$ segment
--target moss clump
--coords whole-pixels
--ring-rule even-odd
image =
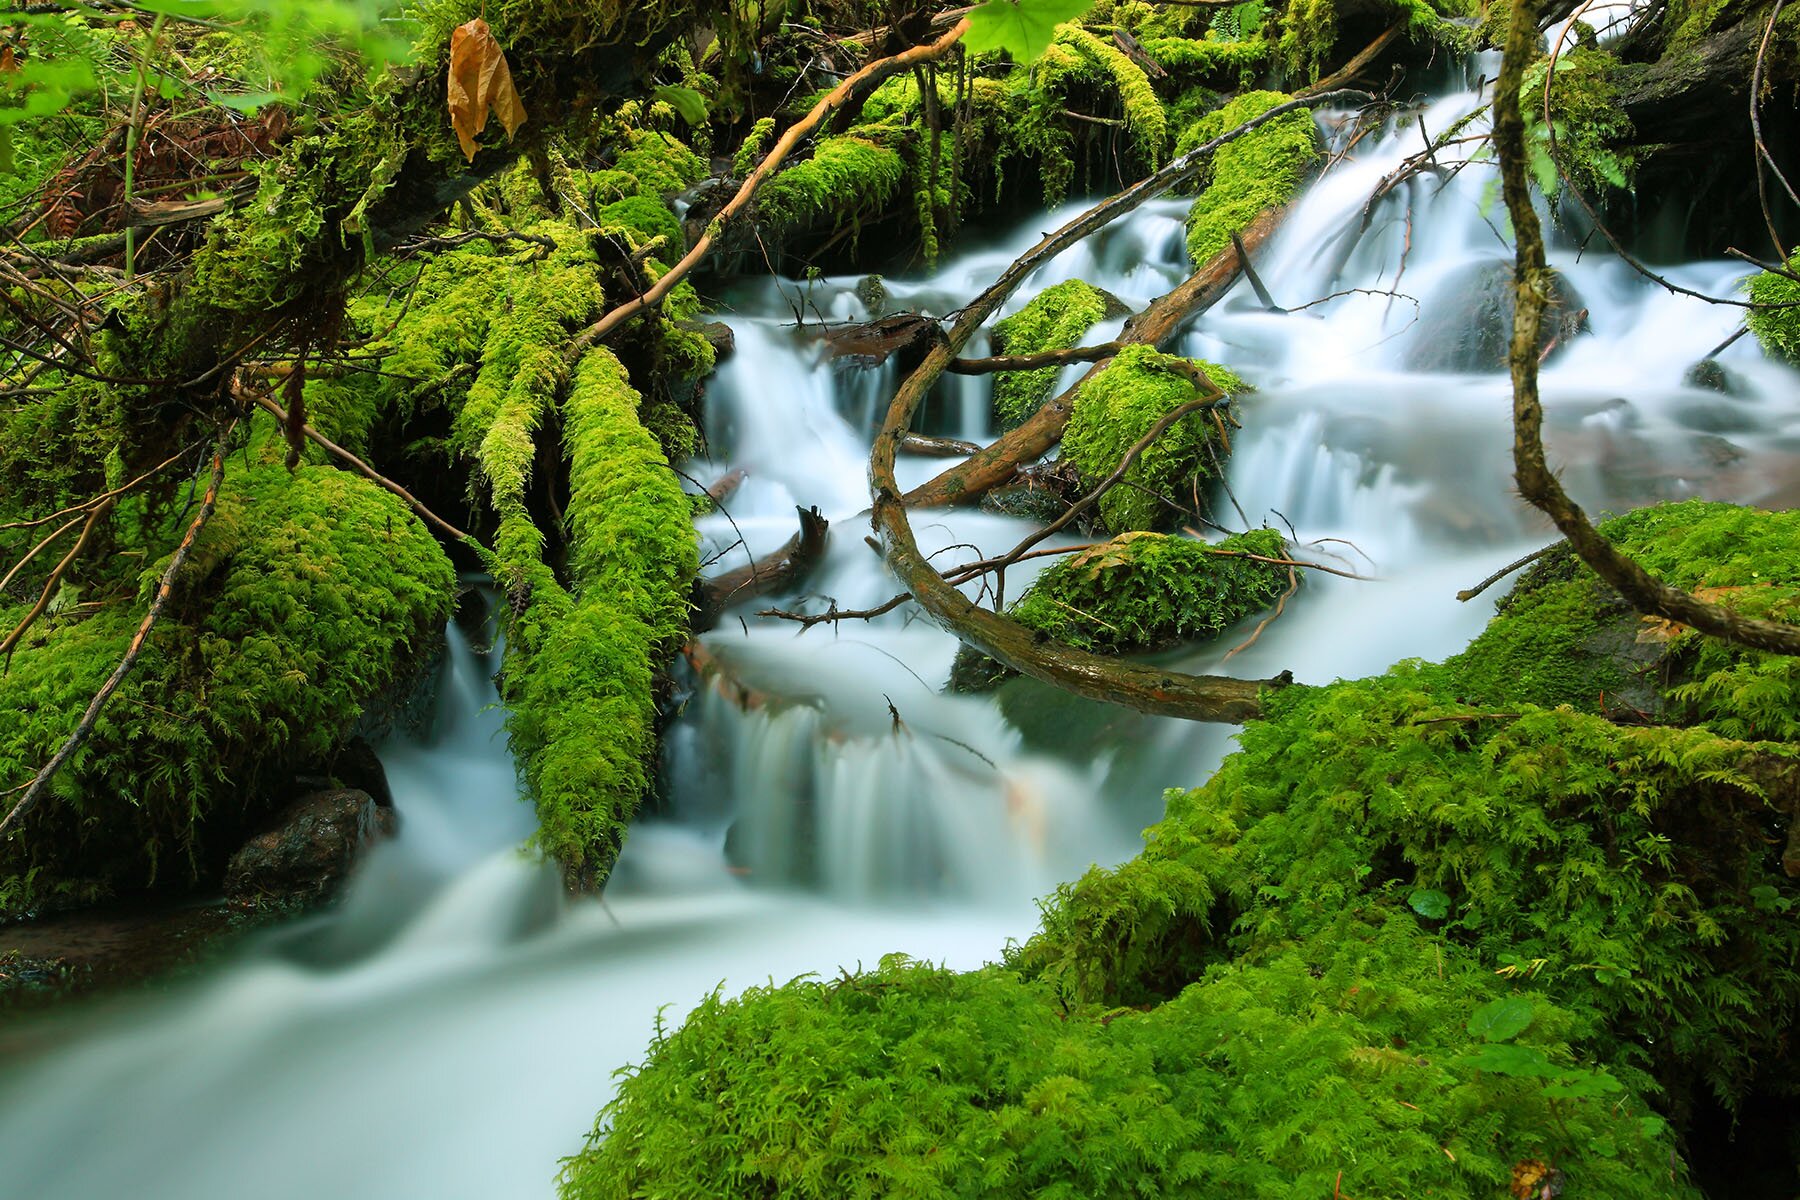
[[[1548,1159],[1584,1194],[1642,1198],[1693,1194],[1669,1176],[1669,1132],[1616,1075],[1572,1065],[1585,1023],[1537,995],[1511,998],[1531,1018],[1522,1042],[1500,1046],[1591,1093],[1558,1100],[1542,1081],[1482,1069],[1493,1050],[1467,1028],[1509,985],[1457,954],[1440,957],[1409,915],[1339,915],[1329,937],[1211,972],[1179,997],[1145,1012],[1067,1004],[1052,991],[997,968],[961,975],[893,956],[871,973],[753,989],[737,1000],[705,999],[677,1033],[657,1036],[647,1064],[624,1080],[583,1152],[564,1165],[564,1200],[660,1195],[1072,1197],[1352,1195],[1486,1197],[1501,1193],[1518,1161]]]
[[[1188,250],[1194,262],[1201,265],[1229,246],[1231,235],[1245,228],[1264,211],[1291,201],[1312,173],[1322,154],[1313,115],[1302,109],[1281,116],[1216,151],[1208,183],[1193,205],[1188,220]],[[1288,96],[1272,92],[1253,92],[1239,96],[1224,107],[1200,119],[1182,136],[1178,152],[1200,145],[1288,100]]]
[[[1800,664],[1794,658],[1739,648],[1639,616],[1564,546],[1548,556],[1520,581],[1495,620],[1466,652],[1448,661],[1461,695],[1477,703],[1502,706],[1519,701],[1569,705],[1585,711],[1649,710],[1667,718],[1703,723],[1725,736],[1800,742]],[[1600,524],[1601,532],[1662,580],[1752,615],[1792,620],[1800,614],[1800,513],[1769,513],[1699,500],[1642,509]]]
[[[1748,325],[1767,355],[1800,367],[1800,282],[1772,272],[1760,272],[1749,279],[1747,287],[1751,301],[1763,305],[1789,305],[1793,307],[1751,309],[1747,317]],[[1800,273],[1800,251],[1787,262],[1788,269]]]
[[[1012,609],[1013,617],[1028,627],[1067,644],[1095,651],[1155,650],[1182,642],[1214,638],[1230,625],[1273,604],[1289,586],[1286,568],[1244,557],[1286,558],[1286,545],[1280,535],[1270,530],[1258,530],[1230,537],[1213,546],[1195,540],[1152,533],[1130,533],[1057,562],[1038,579]]]
[[[1062,442],[1064,459],[1076,467],[1085,486],[1095,486],[1114,471],[1130,447],[1147,434],[1155,423],[1176,407],[1199,396],[1198,379],[1201,374],[1229,396],[1244,390],[1244,384],[1231,372],[1217,365],[1165,355],[1148,346],[1130,346],[1120,352],[1109,367],[1081,386]],[[1186,503],[1193,481],[1213,477],[1229,448],[1220,438],[1221,415],[1198,411],[1176,422],[1139,455],[1122,480],[1101,499],[1098,507],[1108,528],[1115,532],[1150,529],[1167,524],[1167,514],[1180,510],[1168,502]]]
[[[636,253],[656,243],[650,253],[663,262],[672,263],[679,260],[686,250],[685,238],[680,222],[663,202],[652,197],[640,195],[616,201],[602,208],[596,216],[602,235],[624,237],[630,252]]]
[[[1105,73],[1116,93],[1126,127],[1132,133],[1139,156],[1151,167],[1159,166],[1169,151],[1169,133],[1164,106],[1144,70],[1118,48],[1077,25],[1065,24],[1057,32],[1056,44],[1074,50],[1095,70]]]
[[[762,221],[777,231],[790,232],[813,228],[821,224],[842,225],[876,216],[897,193],[905,176],[905,165],[899,152],[862,137],[846,135],[823,139],[809,158],[778,173],[761,187],[755,204]]]
[[[698,565],[687,500],[654,438],[638,421],[639,398],[612,352],[597,349],[582,357],[562,410],[570,456],[571,595],[541,580],[517,645],[510,646],[504,695],[513,711],[508,727],[540,816],[537,842],[581,887],[594,885],[616,856],[626,826],[646,788],[655,743],[653,670],[677,645],[686,623],[688,590]]]
[[[1613,77],[1620,64],[1612,54],[1593,48],[1573,47],[1559,57],[1550,89],[1549,106],[1550,126],[1556,137],[1556,154],[1553,161],[1545,124],[1544,88],[1549,62],[1545,58],[1526,71],[1519,98],[1531,140],[1529,144],[1533,168],[1544,194],[1554,196],[1559,189],[1558,166],[1584,193],[1607,187],[1629,189],[1636,160],[1628,147],[1634,139],[1635,130],[1620,101],[1620,93]]]
[[[366,480],[326,467],[303,466],[292,475],[257,449],[255,466],[229,468],[218,504],[138,665],[100,717],[93,738],[58,777],[55,790],[0,852],[0,919],[48,902],[77,901],[160,883],[186,884],[209,876],[254,822],[265,817],[292,769],[328,761],[368,703],[391,685],[435,638],[449,612],[455,574],[436,542],[402,503]],[[0,791],[27,780],[66,737],[135,632],[165,560],[144,564],[141,591],[101,602],[97,612],[72,604],[35,628],[15,654],[0,699]],[[177,541],[182,523],[173,515],[149,544],[159,549]],[[7,611],[6,628],[22,613]]]
[[[1016,313],[996,323],[992,330],[995,354],[1019,355],[1071,348],[1079,343],[1088,330],[1105,318],[1115,303],[1104,293],[1081,280],[1069,280],[1046,289]],[[1002,372],[994,387],[994,408],[1003,428],[1012,429],[1025,421],[1049,398],[1061,368],[1051,366],[1028,371]]]

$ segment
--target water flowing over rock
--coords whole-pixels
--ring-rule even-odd
[[[1408,368],[1424,372],[1481,372],[1506,370],[1514,304],[1512,262],[1498,258],[1459,267],[1444,276],[1424,301],[1425,313],[1412,339],[1413,350],[1408,357]],[[1540,354],[1552,359],[1588,327],[1585,301],[1562,273],[1551,273],[1552,285],[1539,342]]]
[[[368,793],[354,789],[339,789],[308,794],[285,809],[270,828],[250,839],[232,855],[225,878],[225,893],[235,900],[317,900],[330,894],[342,884],[364,851],[379,838],[393,835],[399,824],[393,809],[379,807]]]

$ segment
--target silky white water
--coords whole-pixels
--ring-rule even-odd
[[[11,1195],[85,1199],[543,1198],[552,1195],[558,1158],[578,1149],[620,1066],[642,1058],[658,1018],[672,1024],[704,994],[874,963],[889,951],[974,967],[1035,928],[1035,900],[1088,867],[1130,855],[1166,787],[1198,785],[1229,746],[1229,730],[1118,713],[1022,684],[1022,705],[941,694],[956,643],[913,611],[808,631],[754,615],[762,600],[727,615],[706,646],[759,701],[746,710],[699,680],[664,744],[665,805],[634,828],[605,902],[565,903],[552,875],[514,849],[531,828],[485,679],[493,667],[452,633],[435,731],[383,749],[403,832],[371,855],[338,908],[251,940],[208,974],[165,996],[82,1010],[37,1028],[43,1050],[0,1065],[0,1180]],[[1242,285],[1185,333],[1181,350],[1229,364],[1251,382],[1226,490],[1206,498],[1214,522],[1291,525],[1308,554],[1376,578],[1365,583],[1316,574],[1251,647],[1223,662],[1251,629],[1169,658],[1187,667],[1324,682],[1459,650],[1492,612],[1491,597],[1460,605],[1454,593],[1550,538],[1509,486],[1508,384],[1501,373],[1429,374],[1410,368],[1427,317],[1449,303],[1441,288],[1471,264],[1507,255],[1487,164],[1403,184],[1355,237],[1370,190],[1423,143],[1405,119],[1334,166],[1258,258],[1259,272],[1286,313],[1268,313]],[[1597,511],[1692,495],[1786,506],[1800,496],[1800,376],[1765,361],[1747,338],[1723,353],[1731,395],[1684,385],[1684,372],[1734,330],[1740,312],[1662,293],[1615,260],[1558,243],[1552,258],[1584,299],[1591,327],[1545,369],[1550,449],[1576,497]],[[737,351],[707,388],[711,461],[687,468],[700,479],[742,466],[748,481],[700,533],[719,570],[775,548],[795,530],[794,505],[818,506],[834,523],[830,556],[791,605],[871,607],[898,590],[862,537],[868,440],[896,380],[891,368],[847,372],[824,361],[808,323],[868,316],[851,279],[746,283],[730,299]],[[1156,202],[1041,268],[1006,311],[1049,283],[1080,276],[1138,308],[1186,275],[1179,201]],[[923,276],[887,281],[891,305],[941,314],[965,302],[1073,207],[1037,217]],[[1007,550],[1029,526],[982,512],[916,513],[921,544],[945,566]],[[943,385],[927,413],[932,432],[985,439],[990,380],[957,376]],[[1667,268],[1684,285],[1729,294],[1741,268],[1703,262]],[[1462,92],[1427,107],[1425,128],[1441,131],[1480,100]],[[924,481],[944,463],[903,460],[901,483]]]

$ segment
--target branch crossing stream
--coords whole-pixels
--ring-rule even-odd
[[[495,664],[452,632],[434,733],[383,750],[403,833],[371,854],[338,907],[253,938],[208,972],[164,995],[93,1005],[37,1027],[41,1048],[0,1062],[0,1187],[13,1196],[164,1199],[543,1198],[611,1091],[610,1077],[706,992],[873,964],[892,951],[971,968],[1035,929],[1035,899],[1087,868],[1130,856],[1165,787],[1198,785],[1228,749],[1230,731],[1109,710],[1019,680],[1006,701],[941,693],[957,643],[907,606],[876,620],[808,630],[753,615],[761,600],[729,613],[705,641],[714,658],[765,701],[746,707],[699,679],[665,739],[662,796],[634,829],[604,902],[565,902],[551,873],[514,849],[530,830],[487,677]],[[1362,218],[1371,191],[1422,144],[1409,118],[1361,142],[1314,186],[1256,263],[1280,313],[1241,284],[1182,336],[1180,352],[1228,364],[1252,383],[1230,467],[1231,495],[1251,523],[1292,524],[1308,553],[1380,578],[1366,583],[1316,574],[1254,645],[1220,665],[1255,623],[1168,659],[1186,669],[1323,682],[1460,650],[1482,625],[1500,588],[1464,605],[1454,595],[1551,538],[1511,491],[1507,378],[1445,349],[1482,317],[1470,294],[1510,269],[1492,163],[1415,176]],[[1588,326],[1546,364],[1549,448],[1573,493],[1593,511],[1695,495],[1784,507],[1800,501],[1800,381],[1743,339],[1721,354],[1705,388],[1689,370],[1734,331],[1742,312],[1668,294],[1565,233],[1551,254],[1586,309]],[[849,370],[824,362],[808,323],[870,317],[852,278],[746,281],[726,298],[738,350],[708,386],[707,433],[717,461],[686,468],[699,479],[744,467],[748,482],[699,531],[722,571],[791,537],[796,504],[819,506],[832,521],[831,551],[806,588],[813,607],[872,608],[897,588],[864,541],[868,443],[896,381],[891,367]],[[1007,311],[1054,282],[1080,277],[1138,308],[1186,276],[1181,200],[1158,201],[1041,268]],[[943,314],[976,292],[1071,210],[1036,215],[993,243],[964,251],[930,277],[886,280],[890,306]],[[1004,552],[1031,529],[1025,522],[975,511],[916,513],[914,527],[941,567]],[[992,377],[948,377],[925,414],[929,432],[986,442]],[[1673,280],[1716,295],[1737,290],[1743,267],[1705,261],[1668,267]],[[1444,131],[1482,98],[1461,90],[1429,104],[1423,126]],[[905,459],[903,486],[931,477],[943,460]],[[1236,524],[1232,499],[1210,497],[1214,518]],[[1042,560],[1008,573],[1015,596]]]

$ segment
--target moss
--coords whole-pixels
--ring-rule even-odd
[[[1534,170],[1541,189],[1553,197],[1558,189],[1557,166],[1585,193],[1608,187],[1629,189],[1636,158],[1627,147],[1634,141],[1635,129],[1621,102],[1620,91],[1613,78],[1619,63],[1612,54],[1596,49],[1577,47],[1567,50],[1557,62],[1549,98],[1550,121],[1556,137],[1556,161],[1552,163],[1544,117],[1544,87],[1549,60],[1542,60],[1526,71],[1519,98],[1526,121]]]
[[[613,202],[595,214],[602,235],[623,237],[634,254],[655,241],[654,257],[667,263],[675,263],[687,250],[681,223],[661,200],[641,195]]]
[[[1075,24],[1060,26],[1055,43],[1074,49],[1096,69],[1108,77],[1117,96],[1127,129],[1132,133],[1139,155],[1150,167],[1160,165],[1168,153],[1169,133],[1163,105],[1144,70],[1118,48]]]
[[[861,137],[846,135],[826,138],[819,142],[812,156],[776,174],[760,188],[755,206],[763,223],[779,232],[795,232],[823,226],[837,227],[876,217],[898,192],[906,173],[901,153]]]
[[[1248,226],[1261,212],[1292,200],[1315,169],[1322,152],[1312,113],[1299,110],[1283,115],[1219,149],[1213,158],[1209,181],[1194,204],[1188,219],[1188,250],[1194,262],[1201,265],[1230,245],[1230,236]],[[1183,152],[1258,116],[1289,98],[1276,92],[1255,92],[1241,95],[1221,109],[1200,119],[1184,134],[1176,151]]]
[[[673,651],[685,629],[688,591],[698,566],[688,502],[655,440],[638,422],[639,397],[612,352],[598,349],[583,356],[562,409],[569,449],[572,595],[547,597],[554,612],[509,652],[504,695],[513,711],[508,725],[541,821],[536,841],[581,886],[592,886],[609,867],[645,789],[655,743],[653,670]]]
[[[1063,457],[1079,471],[1085,487],[1095,486],[1116,468],[1128,450],[1171,410],[1197,397],[1196,370],[1229,395],[1243,391],[1243,382],[1223,367],[1165,355],[1145,345],[1122,349],[1108,368],[1082,385],[1062,441]],[[1120,482],[1101,499],[1098,508],[1108,528],[1116,533],[1168,524],[1169,501],[1186,504],[1195,481],[1211,478],[1220,468],[1227,449],[1220,441],[1216,414],[1199,411],[1179,420],[1141,453]]]
[[[1523,700],[1608,712],[1631,708],[1654,709],[1666,718],[1701,723],[1730,738],[1800,741],[1800,665],[1794,658],[1738,648],[1663,623],[1642,619],[1564,547],[1553,553],[1523,578],[1492,623],[1465,653],[1448,661],[1460,695],[1478,703],[1500,706]],[[1794,620],[1800,611],[1800,513],[1768,513],[1698,500],[1646,508],[1600,524],[1601,532],[1660,579],[1753,615]]]
[[[1113,304],[1105,294],[1082,280],[1069,280],[1047,288],[1016,313],[996,323],[993,329],[994,353],[1016,355],[1071,348],[1078,344],[1087,331],[1106,317]],[[994,408],[1003,428],[1011,429],[1024,422],[1049,398],[1061,369],[1053,366],[1028,371],[1002,372],[994,387]]]
[[[448,615],[455,575],[437,543],[403,504],[368,481],[327,467],[303,466],[292,475],[281,467],[278,448],[255,452],[249,470],[234,456],[217,507],[138,666],[100,717],[92,740],[59,776],[53,795],[26,819],[23,833],[0,850],[0,919],[51,901],[80,900],[161,883],[181,885],[206,877],[256,821],[266,816],[293,768],[328,761],[367,703],[390,687],[434,638]],[[27,779],[74,727],[85,705],[126,649],[164,562],[144,564],[141,591],[88,607],[68,605],[32,632],[15,654],[0,699],[0,790]],[[172,546],[185,522],[174,512],[151,546]]]
[[[1549,1158],[1582,1194],[1641,1197],[1694,1194],[1669,1172],[1671,1137],[1617,1075],[1572,1066],[1583,1021],[1538,995],[1514,997],[1532,1018],[1519,1053],[1593,1092],[1586,1099],[1556,1100],[1542,1082],[1480,1070],[1481,1042],[1466,1027],[1483,1002],[1506,993],[1508,985],[1463,958],[1433,955],[1434,943],[1410,918],[1340,915],[1331,938],[1316,940],[1256,962],[1219,967],[1176,999],[1146,1012],[1068,1006],[1050,991],[997,968],[961,975],[891,955],[877,971],[752,989],[739,999],[707,998],[674,1034],[659,1033],[646,1064],[625,1079],[583,1152],[564,1165],[564,1200],[656,1195],[1095,1197],[1223,1195],[1266,1198],[1321,1195],[1486,1197],[1502,1193],[1518,1161]]]
[[[1213,638],[1238,621],[1272,605],[1289,587],[1286,568],[1232,555],[1286,558],[1286,544],[1279,534],[1267,529],[1229,537],[1214,547],[1192,539],[1145,532],[1130,533],[1055,563],[1021,596],[1011,613],[1020,623],[1051,638],[1084,649],[1100,651],[1156,650],[1182,642]]]
[[[1316,80],[1332,55],[1338,39],[1338,15],[1335,0],[1290,0],[1281,16],[1282,33],[1277,47],[1281,58],[1289,72]],[[1411,38],[1434,40],[1453,52],[1467,53],[1473,46],[1467,31],[1443,18],[1474,16],[1474,0],[1389,0],[1383,6],[1396,18],[1404,20]]]
[[[1749,327],[1767,355],[1800,367],[1800,281],[1771,272],[1761,272],[1751,277],[1747,285],[1750,300],[1760,305],[1788,305],[1792,307],[1751,309],[1747,317]],[[1800,251],[1787,264],[1789,270],[1800,273]]]
[[[755,122],[733,155],[733,174],[740,178],[746,178],[753,172],[765,153],[765,147],[775,128],[775,120],[771,117],[762,117]]]
[[[1188,80],[1216,79],[1225,82],[1243,82],[1265,66],[1271,57],[1270,45],[1264,39],[1227,40],[1165,37],[1146,41],[1143,46],[1146,53],[1169,72]]]

